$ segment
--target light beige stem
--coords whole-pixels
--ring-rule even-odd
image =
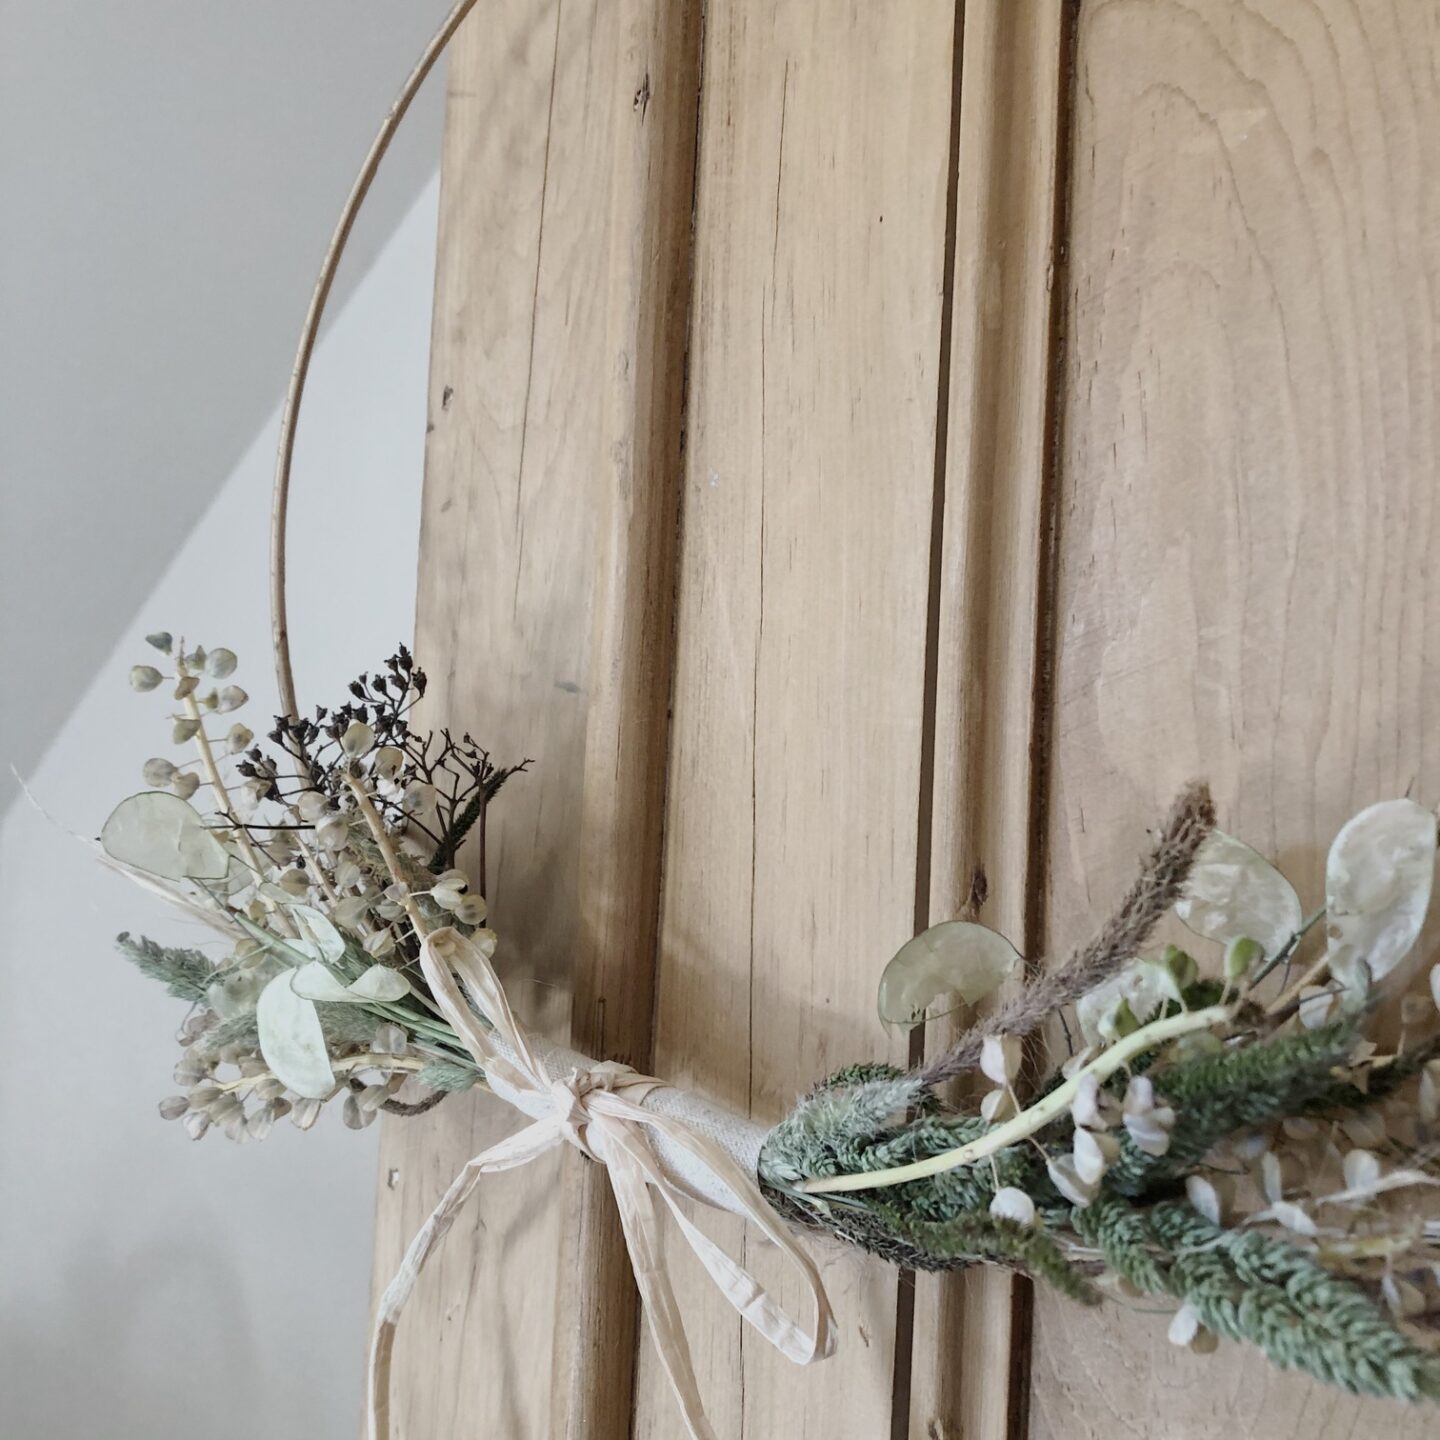
[[[1234,1014],[1231,1006],[1216,1006],[1197,1011],[1183,1013],[1148,1024],[1108,1048],[1064,1083],[1016,1117],[966,1145],[911,1164],[859,1174],[819,1178],[800,1183],[796,1189],[809,1194],[839,1193],[886,1187],[939,1174],[981,1160],[1031,1136],[1068,1110],[1076,1097],[1081,1081],[1090,1074],[1102,1080],[1129,1064],[1138,1055],[1178,1037],[1227,1022]]]
[[[403,891],[403,906],[418,939],[423,942],[430,929],[419,909],[404,877],[404,872],[382,819],[361,782],[347,773],[344,780],[356,798],[358,810],[369,828],[392,879]]]
[[[221,814],[233,822],[229,795],[220,772],[208,737],[203,729],[203,716],[192,691],[181,700],[186,717],[194,722],[198,727],[194,738],[202,768]],[[263,880],[267,867],[244,828],[236,824],[234,830],[237,844],[247,864],[257,880]],[[181,678],[188,678],[188,673],[182,663],[176,669]]]
[[[281,707],[287,718],[297,718],[298,711],[289,646],[286,594],[286,533],[289,487],[296,432],[307,376],[322,318],[347,241],[382,160],[415,95],[476,0],[457,0],[441,27],[430,40],[383,121],[350,191],[326,251],[304,322],[282,412],[272,499],[271,544],[271,611],[274,654]]]

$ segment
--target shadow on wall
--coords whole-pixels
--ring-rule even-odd
[[[8,765],[29,771],[135,610],[216,494],[256,429],[284,392],[299,326],[336,215],[377,125],[450,1],[252,0],[238,7],[135,0],[121,7],[47,0],[4,6],[0,48],[0,388],[5,408],[0,447],[0,674],[33,674],[43,653],[45,682],[0,689],[0,803],[14,796]],[[432,76],[385,162],[338,279],[342,304],[438,166],[444,71]]]

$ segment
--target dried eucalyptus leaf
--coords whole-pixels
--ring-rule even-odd
[[[933,1011],[931,1005],[943,996],[954,995],[965,1005],[974,1005],[995,991],[1022,964],[1020,955],[1005,937],[983,925],[964,921],[950,921],[933,926],[903,946],[885,968],[878,987],[877,1006],[881,1022],[907,1029],[958,1007],[952,1004]]]
[[[272,1073],[296,1093],[307,1098],[318,1099],[328,1095],[335,1083],[321,1026],[314,1002],[296,993],[292,985],[292,974],[287,971],[273,978],[262,992],[255,1011],[261,1052]]]
[[[101,846],[111,859],[154,875],[173,880],[222,880],[228,874],[230,857],[222,843],[205,825],[202,817],[188,802],[168,792],[146,791],[126,798],[111,812],[101,832]]]
[[[1246,937],[1262,945],[1268,957],[1279,953],[1303,924],[1302,905],[1294,889],[1279,871],[1254,849],[1216,829],[1204,840],[1175,911],[1192,932],[1224,944]]]
[[[315,946],[321,959],[332,962],[340,960],[346,953],[346,941],[330,920],[322,912],[309,906],[289,903],[289,913],[296,919],[306,936]]]
[[[339,980],[323,961],[316,959],[290,972],[291,985],[297,995],[307,1000],[337,1003],[355,1003],[356,997],[352,995],[343,982]]]
[[[1380,981],[1409,954],[1421,930],[1429,906],[1436,859],[1436,816],[1410,800],[1402,799],[1373,804],[1348,821],[1335,838],[1327,862],[1326,889],[1328,956],[1331,975],[1345,987],[1347,1005],[1361,1002],[1370,983]]]
[[[393,1001],[401,999],[410,993],[412,987],[406,977],[396,970],[381,964],[377,964],[370,967],[348,987],[351,997],[358,1000]]]
[[[321,960],[315,960],[292,971],[292,985],[297,994],[308,1000],[344,1004],[362,1004],[372,1001],[394,1001],[404,998],[412,990],[409,981],[396,970],[379,964],[370,967],[355,981],[347,986]]]

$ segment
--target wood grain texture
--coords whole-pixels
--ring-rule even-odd
[[[700,4],[671,0],[620,0],[604,8],[599,29],[615,48],[609,104],[623,106],[613,118],[604,356],[597,377],[603,408],[592,642],[580,833],[579,922],[571,1045],[582,1054],[621,1061],[649,1073],[674,631],[674,600],[699,72]],[[568,1402],[563,1431],[574,1440],[603,1440],[630,1435],[640,1305],[609,1176],[597,1165],[569,1166],[563,1271],[575,1279],[573,1303],[556,1317],[560,1361],[568,1370],[556,1389]]]
[[[1061,482],[1049,917],[1052,934],[1083,930],[1118,894],[1145,834],[1179,783],[1197,773],[1212,778],[1223,825],[1279,859],[1308,901],[1321,894],[1323,852],[1339,823],[1361,805],[1398,792],[1440,793],[1433,715],[1440,700],[1440,592],[1424,571],[1438,540],[1436,292],[1440,281],[1440,7],[1428,0],[1087,1],[1079,21]],[[1351,1401],[1315,1384],[1279,1375],[1231,1344],[1207,1360],[1168,1347],[1158,1316],[1113,1308],[1096,1317],[1042,1294],[1037,1300],[1032,1433],[1038,1437],[1346,1437],[1434,1435],[1435,1412]]]
[[[970,0],[965,4],[958,97],[951,323],[939,566],[931,621],[935,635],[934,752],[927,923],[975,917],[1005,933],[1027,957],[1041,954],[1041,919],[1033,879],[1044,856],[1031,824],[1041,797],[1035,757],[1039,643],[1045,631],[1052,475],[1054,279],[1070,6]],[[1003,1271],[983,1268],[961,1275],[918,1277],[909,1434],[916,1440],[1002,1440],[1024,1417],[1030,1287]],[[955,1036],[939,1024],[925,1038],[936,1051]]]
[[[629,114],[635,86],[619,70],[618,32],[599,23],[596,5],[517,2],[482,7],[465,27],[450,61],[416,646],[432,677],[428,720],[469,729],[502,758],[535,757],[534,772],[512,783],[495,805],[488,848],[492,920],[503,938],[497,961],[518,1014],[557,1039],[567,1039],[576,957],[581,949],[581,861],[587,812],[583,781],[590,715],[597,538],[606,522],[613,471],[599,462],[613,418],[597,381],[610,353],[608,230],[616,113]],[[424,1276],[400,1330],[395,1363],[397,1435],[420,1440],[455,1434],[551,1435],[568,1407],[569,1354],[557,1344],[557,1309],[578,1303],[580,1267],[561,1261],[570,1227],[562,1173],[584,1167],[578,1155],[557,1153],[514,1174],[489,1177]],[[420,1120],[386,1122],[377,1228],[376,1276],[383,1284],[408,1240],[463,1161],[516,1127],[512,1110],[483,1096],[465,1096]]]
[[[951,76],[951,4],[913,3],[895,7],[725,0],[707,7],[677,646],[656,1049],[659,1072],[769,1120],[837,1064],[886,1051],[873,1004],[881,964],[913,932],[924,667]],[[722,1436],[890,1434],[897,1276],[884,1266],[822,1250],[819,1256],[839,1319],[841,1359],[797,1370],[746,1329],[687,1266],[676,1270],[704,1396]],[[642,1347],[637,1435],[675,1436],[673,1406],[648,1346]],[[783,1265],[724,1217],[704,1221],[793,1306],[802,1298]]]

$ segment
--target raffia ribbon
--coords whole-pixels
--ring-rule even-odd
[[[669,1277],[654,1197],[658,1195],[678,1223],[683,1236],[729,1304],[787,1358],[802,1365],[834,1353],[833,1318],[818,1270],[762,1196],[757,1183],[715,1138],[684,1117],[682,1105],[665,1104],[666,1113],[644,1107],[655,1097],[680,1095],[658,1080],[613,1062],[593,1063],[564,1053],[569,1063],[561,1074],[556,1055],[535,1044],[516,1019],[488,958],[478,946],[452,928],[433,931],[422,943],[421,966],[437,1002],[497,1093],[537,1119],[531,1124],[467,1162],[416,1236],[379,1303],[369,1359],[369,1440],[389,1440],[390,1359],[399,1315],[420,1273],[485,1174],[523,1165],[564,1142],[607,1166],[648,1326],[692,1440],[716,1440],[700,1397],[686,1335]],[[746,1216],[786,1254],[808,1283],[814,1322],[808,1333],[791,1319],[757,1280],[694,1225],[679,1202],[688,1193]],[[458,976],[475,1007],[495,1029],[485,1031],[455,981]],[[679,1168],[700,1180],[682,1187],[672,1177]],[[656,1144],[679,1163],[661,1164]]]

